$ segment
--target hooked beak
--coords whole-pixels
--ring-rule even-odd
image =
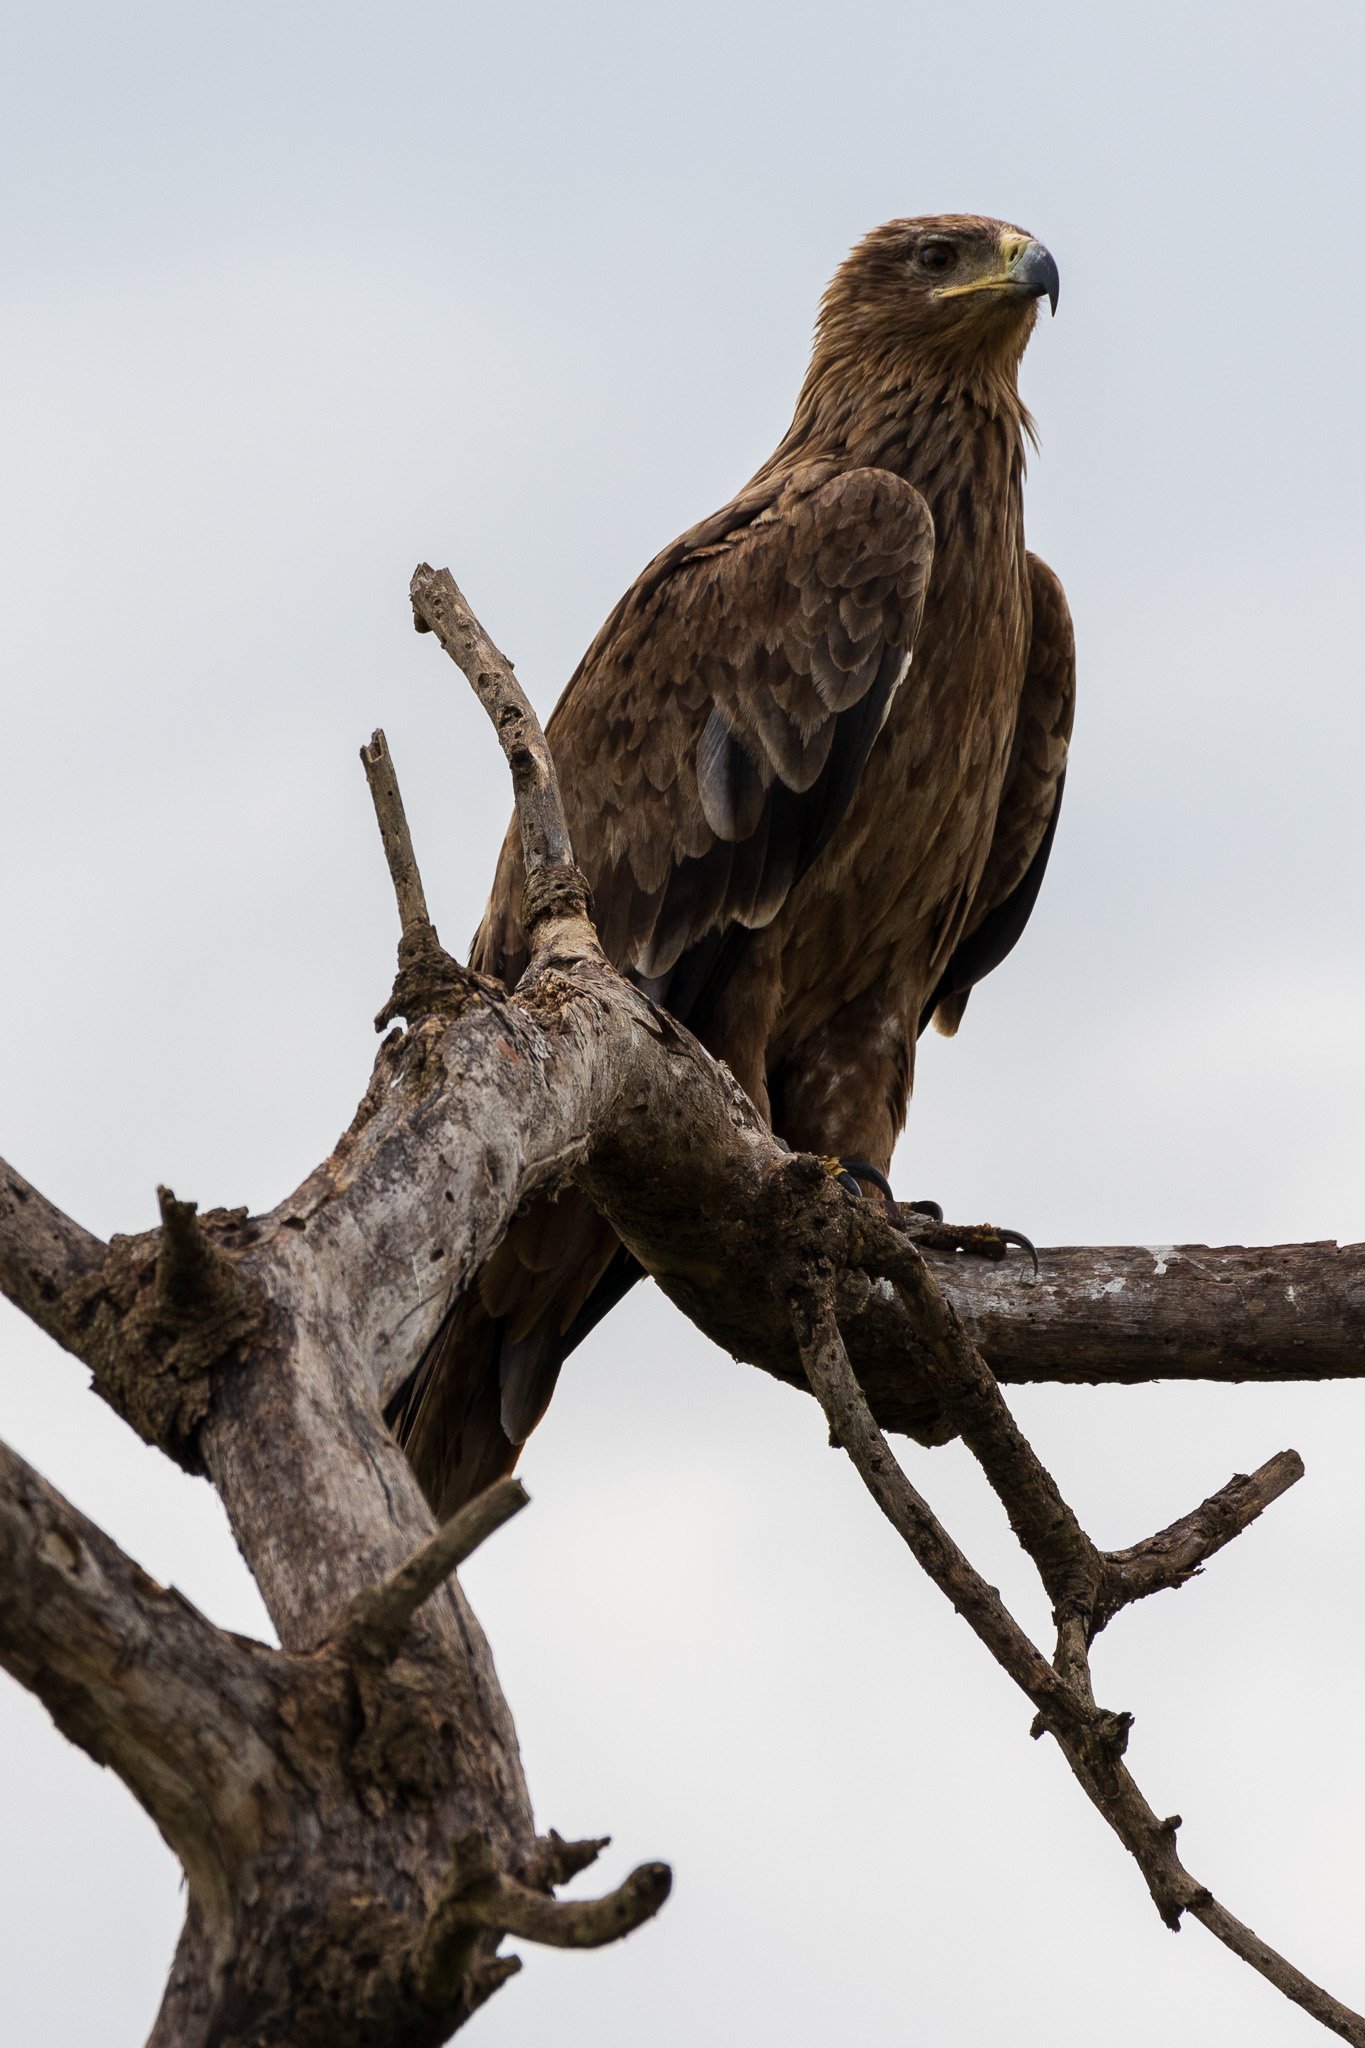
[[[1051,313],[1055,316],[1058,301],[1060,280],[1056,263],[1051,254],[1040,242],[1029,241],[1009,272],[1008,283],[1015,290],[1031,298],[1048,297]]]

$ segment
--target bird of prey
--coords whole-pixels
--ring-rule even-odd
[[[726,1063],[787,1145],[847,1162],[856,1184],[882,1190],[912,1086],[916,1040],[931,1020],[951,1036],[973,988],[1014,946],[1034,905],[1058,818],[1072,715],[1075,649],[1059,580],[1024,547],[1022,486],[1031,421],[1017,390],[1017,371],[1043,297],[1056,307],[1059,274],[1051,254],[1024,230],[983,217],[893,220],[865,236],[836,272],[821,302],[811,361],[786,435],[749,484],[654,558],[612,611],[564,692],[548,726],[577,858],[590,883],[604,952]],[[451,1315],[389,1412],[426,1492],[443,1515],[509,1469],[549,1401],[563,1360],[641,1271],[586,1200],[572,1192],[523,1213]],[[512,988],[526,966],[520,837],[511,826],[471,962]]]

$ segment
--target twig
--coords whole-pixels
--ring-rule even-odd
[[[925,1571],[1042,1713],[1070,1714],[1072,1698],[1054,1670],[948,1534],[903,1471],[874,1420],[851,1367],[833,1312],[818,1285],[792,1304],[798,1340],[812,1388],[825,1413],[833,1441],[847,1452],[871,1494]]]
[[[470,1500],[401,1566],[379,1585],[364,1590],[351,1601],[333,1634],[333,1641],[354,1655],[376,1665],[390,1664],[401,1650],[416,1612],[481,1544],[528,1504],[529,1497],[520,1481],[507,1477]]]
[[[553,1829],[537,1843],[536,1876],[552,1887],[558,1887],[594,1864],[605,1849],[610,1846],[611,1837],[573,1839],[567,1840]]]
[[[1051,1731],[1084,1790],[1136,1860],[1165,1923],[1176,1930],[1187,1911],[1287,1996],[1349,2042],[1365,2048],[1365,2020],[1331,1997],[1234,1918],[1185,1869],[1174,1849],[1179,1819],[1158,1820],[1122,1761],[1132,1717],[1100,1710],[1093,1700],[1083,1617],[1070,1612],[1059,1622],[1058,1669],[1050,1667],[957,1548],[895,1462],[853,1373],[830,1301],[827,1282],[813,1274],[807,1288],[793,1303],[793,1319],[810,1382],[826,1414],[833,1438],[846,1450],[867,1487],[913,1553],[1040,1711],[1034,1732]],[[1283,1453],[1269,1482],[1266,1468],[1245,1486],[1261,1481],[1262,1505],[1294,1477]],[[1062,1696],[1048,1693],[1037,1677],[1041,1664]],[[1192,1528],[1202,1511],[1197,1511],[1175,1528]]]
[[[1124,1607],[1159,1590],[1181,1585],[1200,1570],[1207,1559],[1232,1540],[1304,1475],[1304,1463],[1296,1451],[1278,1453],[1250,1475],[1239,1474],[1195,1509],[1156,1534],[1127,1549],[1105,1553],[1103,1575],[1092,1624],[1094,1635]]]
[[[1232,1951],[1321,2024],[1358,2048],[1365,2042],[1365,2019],[1340,2003],[1271,1948],[1211,1896],[1192,1903],[1189,1912]]]
[[[919,1250],[907,1242],[868,1257],[868,1268],[893,1280],[908,1302],[924,1347],[919,1359],[944,1409],[1002,1500],[1015,1532],[1035,1564],[1051,1599],[1062,1645],[1062,1660],[1075,1671],[1076,1642],[1084,1647],[1126,1604],[1186,1581],[1304,1474],[1302,1460],[1292,1451],[1280,1453],[1251,1476],[1240,1475],[1166,1529],[1125,1550],[1101,1553],[1080,1525],[1051,1476],[1015,1422],[994,1375],[968,1337],[951,1305],[944,1301]]]

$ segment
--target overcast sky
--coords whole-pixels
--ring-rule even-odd
[[[5,687],[0,1151],[92,1229],[145,1228],[159,1180],[204,1203],[273,1205],[332,1144],[363,1088],[393,963],[394,914],[356,751],[376,723],[390,734],[438,927],[461,948],[480,912],[509,800],[491,732],[451,666],[410,628],[405,583],[417,559],[449,563],[543,710],[643,560],[744,481],[787,424],[821,287],[851,241],[893,214],[972,209],[1024,224],[1055,252],[1063,295],[1024,364],[1043,446],[1028,479],[1029,537],[1065,580],[1078,630],[1081,692],[1065,817],[1027,942],[974,1001],[959,1039],[929,1042],[895,1174],[902,1192],[1024,1227],[1041,1243],[1365,1237],[1365,884],[1362,845],[1362,11],[1353,5],[748,4],[548,6],[44,3],[0,30],[0,665]],[[467,2035],[487,2048],[906,2041],[1299,2048],[1322,2035],[1194,1927],[1174,1940],[1018,1697],[878,1520],[807,1400],[730,1363],[643,1288],[575,1358],[523,1466],[535,1503],[466,1573],[517,1718],[541,1825],[616,1836],[608,1875],[661,1855],[678,1878],[664,1915],[617,1952],[529,1961]],[[1130,1542],[1286,1444],[1305,1454],[1308,1478],[1193,1586],[1126,1616],[1097,1657],[1101,1697],[1138,1715],[1129,1758],[1158,1812],[1182,1811],[1186,1858],[1238,1914],[1356,2007],[1365,2007],[1361,1387],[1021,1391],[1013,1403],[1100,1541]],[[0,2034],[19,2048],[138,2044],[151,2022],[183,1909],[177,1868],[138,1808],[0,1681]],[[230,1626],[268,1629],[212,1493],[139,1444],[86,1390],[84,1373],[7,1311],[0,1326],[0,1432],[153,1570]],[[998,1511],[957,1452],[909,1450],[912,1473],[1030,1626],[1046,1619]]]

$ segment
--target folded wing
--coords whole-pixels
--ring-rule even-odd
[[[607,954],[683,1020],[698,1026],[732,969],[745,934],[770,923],[839,824],[913,653],[934,551],[932,521],[919,492],[896,476],[874,468],[836,473],[822,463],[747,494],[664,551],[616,608],[574,677],[547,730],[564,786],[575,850],[593,888],[599,932]],[[476,951],[476,964],[513,980],[525,959],[516,913],[521,883],[519,849],[510,835]]]
[[[1016,731],[989,852],[967,927],[920,1019],[921,1033],[931,1020],[945,1036],[956,1032],[973,986],[1002,962],[1022,935],[1041,887],[1059,816],[1074,709],[1075,653],[1070,615],[1059,579],[1040,559],[1028,555],[1032,603],[1032,636]]]

